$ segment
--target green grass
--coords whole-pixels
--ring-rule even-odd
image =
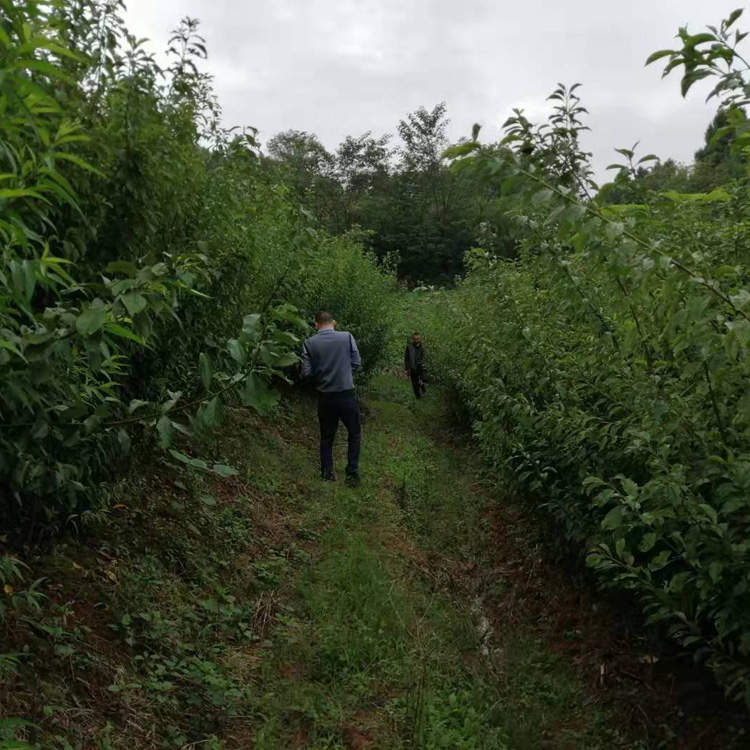
[[[477,623],[469,605],[441,587],[441,566],[480,563],[489,540],[484,504],[465,452],[446,446],[449,431],[441,394],[416,403],[407,383],[392,376],[378,376],[373,383],[368,404],[363,461],[363,486],[355,491],[340,485],[317,485],[304,510],[302,524],[313,529],[324,527],[309,567],[297,572],[294,587],[305,603],[295,620],[278,628],[264,668],[262,724],[258,731],[259,749],[298,746],[314,749],[352,746],[352,732],[369,739],[376,748],[458,748],[532,750],[550,733],[562,739],[561,724],[572,723],[571,748],[617,748],[617,740],[596,726],[607,720],[598,712],[588,708],[572,668],[529,636],[502,637],[502,651],[486,661],[481,658]]]
[[[438,390],[421,402],[414,401],[408,382],[387,375],[375,377],[367,401],[361,489],[317,480],[315,404],[299,400],[286,401],[275,418],[262,420],[237,410],[205,451],[240,470],[238,479],[224,480],[188,475],[156,464],[128,486],[124,505],[95,554],[78,542],[58,547],[33,573],[53,576],[64,593],[49,600],[39,619],[47,635],[33,640],[31,661],[8,691],[0,690],[0,711],[34,719],[42,728],[35,738],[46,748],[247,748],[331,748],[536,750],[551,736],[556,747],[589,750],[636,747],[607,730],[611,718],[589,705],[572,665],[553,653],[530,632],[497,632],[490,658],[483,656],[470,582],[455,571],[483,565],[491,539],[485,506],[487,494],[478,491],[477,470],[467,452],[451,440],[448,405]],[[92,608],[61,605],[83,590]],[[344,465],[344,434],[337,445],[337,461]],[[18,640],[31,632],[18,625]]]

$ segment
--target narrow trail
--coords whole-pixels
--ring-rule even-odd
[[[495,748],[512,750],[659,747],[673,731],[658,723],[683,724],[671,747],[709,747],[717,737],[717,724],[698,715],[688,722],[672,699],[655,700],[652,648],[640,642],[641,654],[616,642],[628,628],[614,628],[612,615],[597,613],[597,605],[559,569],[544,562],[539,535],[528,527],[535,522],[498,503],[498,491],[485,486],[469,445],[452,439],[446,397],[438,391],[417,403],[407,384],[390,374],[378,377],[365,401],[364,484],[359,490],[303,482],[305,498],[296,522],[314,536],[306,566],[294,570],[277,595],[293,613],[281,618],[272,630],[267,654],[263,658],[264,721],[254,734],[257,748]],[[279,470],[310,462],[315,450],[315,418],[309,404]],[[338,447],[338,464],[344,463],[342,433]]]
[[[64,543],[33,562],[33,575],[49,579],[44,611],[32,622],[22,617],[8,632],[31,656],[28,666],[6,691],[0,685],[0,716],[23,716],[38,722],[42,747],[111,750],[124,748],[307,749],[625,750],[729,748],[728,720],[701,712],[702,695],[686,709],[673,694],[650,645],[627,633],[627,619],[600,610],[599,600],[548,559],[535,521],[487,481],[466,437],[450,425],[448,398],[438,390],[417,403],[407,382],[386,374],[377,376],[362,404],[365,417],[362,488],[323,484],[316,477],[317,426],[314,401],[292,395],[273,418],[263,419],[243,409],[229,409],[223,426],[208,442],[192,447],[236,466],[240,475],[226,479],[197,476],[154,457],[126,485],[128,500],[114,505],[112,522],[89,541]],[[345,435],[339,434],[336,465],[344,465]]]

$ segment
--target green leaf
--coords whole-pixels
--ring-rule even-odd
[[[85,170],[95,174],[100,177],[106,180],[106,176],[96,168],[79,157],[67,152],[55,152],[55,158],[66,160]]]
[[[128,409],[128,413],[132,415],[137,409],[141,408],[150,404],[150,402],[138,399],[133,399],[130,403]]]
[[[639,488],[637,484],[632,480],[625,477],[621,477],[621,482],[623,489],[628,497],[632,498],[638,496],[639,492]]]
[[[694,46],[708,42],[718,41],[716,37],[713,33],[703,32],[695,35],[689,36],[687,42],[689,46]]]
[[[737,294],[730,296],[730,299],[735,306],[736,307],[741,309],[747,305],[750,300],[750,292],[745,289],[740,289]]]
[[[243,332],[247,338],[253,341],[257,341],[260,335],[260,324],[261,316],[258,314],[253,314],[245,316],[243,323]]]
[[[665,49],[654,52],[647,59],[645,65],[649,65],[658,60],[671,55],[675,54],[676,51]]]
[[[230,339],[227,343],[228,350],[231,356],[235,361],[244,366],[247,362],[247,354],[242,344],[237,339]]]
[[[685,571],[675,575],[671,580],[669,586],[670,591],[674,593],[681,593],[688,582],[693,577],[693,573],[689,571]]]
[[[0,189],[0,200],[7,200],[22,197],[32,197],[40,199],[47,202],[43,195],[33,190],[20,188],[18,189]]]
[[[707,504],[703,503],[698,505],[710,519],[714,525],[718,523],[718,518],[717,511],[711,506]]]
[[[733,25],[742,15],[744,11],[744,8],[739,8],[734,10],[726,20],[725,25],[726,30]]]
[[[61,70],[50,63],[39,59],[19,59],[14,61],[12,65],[8,66],[8,70],[14,70],[16,69],[36,71],[55,79],[61,80],[73,86],[77,85],[75,81]]]
[[[282,368],[293,365],[300,361],[300,357],[294,352],[290,352],[278,355],[273,354],[271,359],[273,367]]]
[[[658,569],[663,567],[669,562],[671,555],[671,550],[665,550],[658,554],[651,562],[650,567],[653,569]]]
[[[264,380],[260,378],[257,374],[253,373],[247,378],[245,388],[243,394],[243,400],[246,405],[254,408],[257,412],[263,416],[268,416],[276,407],[280,399],[280,395],[268,386]]]
[[[174,434],[174,429],[170,419],[166,414],[158,420],[156,427],[159,437],[160,444],[163,449],[168,449],[172,442]]]
[[[554,195],[553,191],[549,189],[544,189],[537,192],[532,198],[532,205],[537,208],[541,207],[550,201]]]
[[[108,312],[108,308],[102,305],[98,306],[90,306],[76,318],[76,329],[82,336],[89,336],[95,333],[102,328],[106,320]]]
[[[141,345],[145,345],[143,339],[131,330],[115,323],[110,323],[106,325],[104,330],[108,333],[131,340]]]
[[[170,449],[169,452],[173,457],[184,464],[189,465],[191,461],[190,457],[174,449]]]
[[[147,305],[147,300],[140,294],[136,292],[129,292],[120,296],[120,299],[125,306],[131,318],[144,310]]]
[[[2,339],[0,339],[0,348],[5,349],[10,351],[25,361],[27,361],[25,357],[22,353],[16,346],[9,342]]]
[[[199,359],[199,366],[202,382],[205,390],[209,391],[211,386],[213,375],[213,369],[211,360],[208,354],[201,352]]]
[[[714,583],[718,582],[720,578],[724,567],[723,564],[717,561],[715,561],[709,564],[709,575],[711,579]]]
[[[618,505],[610,510],[601,523],[601,527],[606,530],[614,530],[621,526],[624,515],[624,508]]]
[[[133,263],[125,261],[113,261],[106,266],[105,271],[108,273],[123,273],[131,278],[135,278],[138,272],[137,268]]]
[[[619,237],[623,234],[625,228],[623,223],[618,222],[607,222],[605,233],[608,240],[613,241]]]
[[[211,469],[212,472],[220,476],[224,477],[235,476],[239,475],[239,471],[231,466],[220,464],[214,464]]]
[[[170,398],[166,401],[161,404],[160,409],[163,414],[166,414],[174,408],[177,404],[182,396],[182,391],[178,392],[169,392]]]
[[[589,476],[583,481],[582,486],[590,492],[593,488],[605,486],[608,484],[600,478],[595,476]]]
[[[286,304],[276,307],[273,313],[273,317],[277,320],[291,323],[301,328],[307,328],[308,326],[305,320],[300,317],[298,309],[292,305]]]
[[[201,407],[198,412],[197,418],[202,427],[206,429],[210,429],[216,427],[220,420],[220,409],[221,403],[219,398],[217,395],[207,404]]]
[[[467,155],[475,151],[479,148],[479,144],[475,142],[469,141],[449,147],[442,154],[445,159],[452,159]]]
[[[708,69],[694,70],[684,76],[683,77],[681,83],[681,93],[684,98],[695,83],[713,74],[712,70]]]
[[[131,449],[132,443],[129,435],[123,427],[118,430],[118,442],[120,447],[124,454],[129,454]]]

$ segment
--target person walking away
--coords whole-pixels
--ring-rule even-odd
[[[348,434],[348,462],[345,469],[347,485],[360,486],[359,461],[361,446],[361,419],[359,405],[354,390],[353,371],[361,367],[361,360],[355,339],[350,333],[335,330],[336,322],[331,312],[324,310],[316,313],[315,322],[317,333],[304,343],[302,355],[302,376],[315,379],[318,395],[318,414],[320,430],[320,456],[321,476],[324,481],[335,481],[333,461],[333,447],[339,421],[343,422]]]
[[[427,362],[426,351],[422,343],[420,333],[414,332],[406,348],[405,355],[405,369],[410,376],[415,396],[418,400],[426,394],[427,384]]]

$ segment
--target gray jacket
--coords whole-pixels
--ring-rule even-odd
[[[354,391],[353,370],[361,367],[361,359],[355,340],[350,333],[337,331],[333,329],[323,329],[304,343],[302,355],[302,372],[305,377],[315,376],[318,391],[322,393],[336,393]]]

